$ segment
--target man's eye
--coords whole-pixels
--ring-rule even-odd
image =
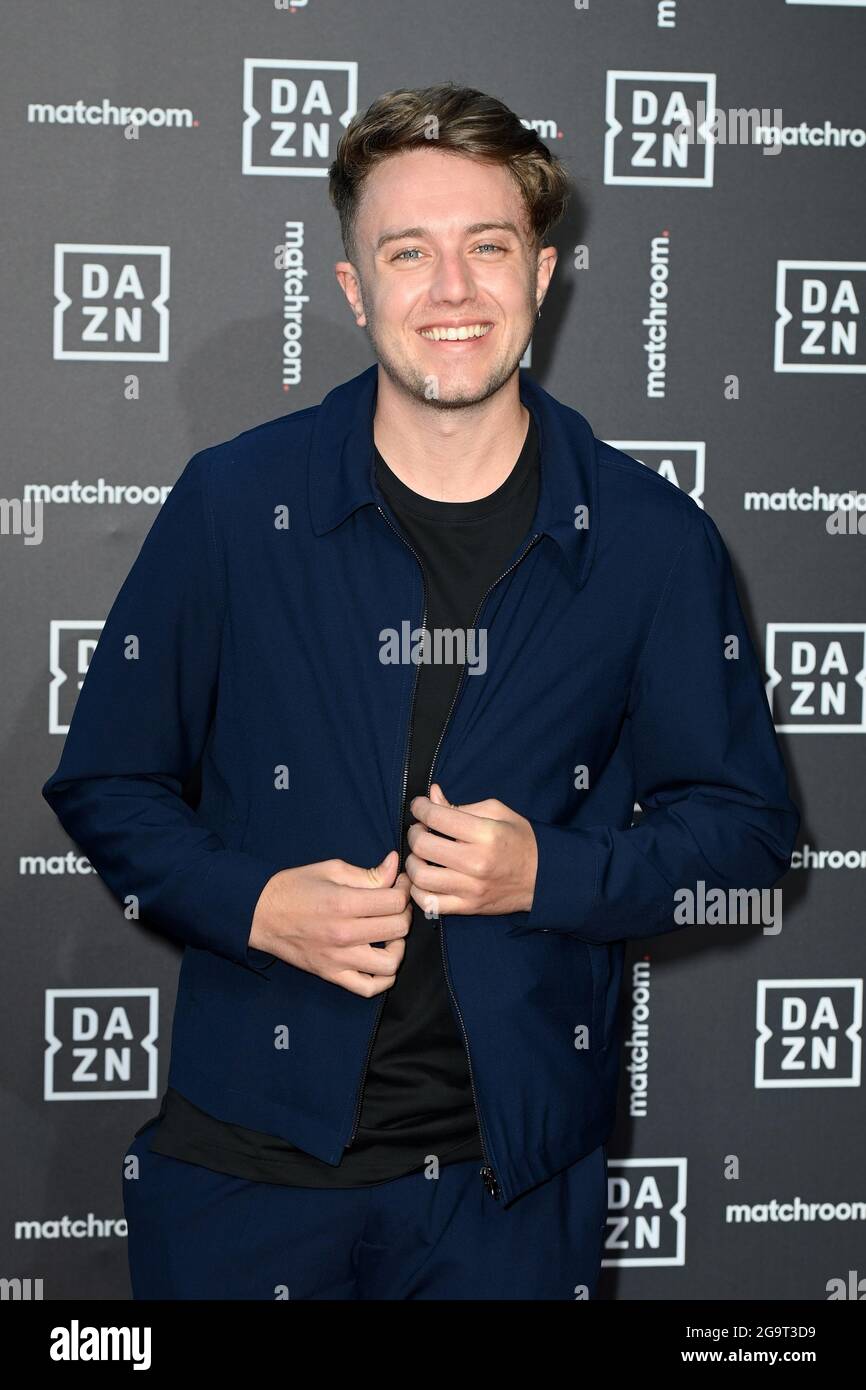
[[[393,260],[398,261],[402,259],[406,259],[419,257],[423,254],[419,248],[405,248],[393,257]],[[493,243],[482,243],[474,249],[480,251],[504,252],[505,248]]]

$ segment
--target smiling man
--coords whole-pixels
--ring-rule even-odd
[[[194,455],[168,497],[111,609],[83,685],[60,764],[42,791],[118,900],[183,945],[169,1077],[160,1112],[138,1130],[123,1164],[132,1287],[135,1298],[576,1299],[596,1294],[606,1217],[607,1143],[614,1125],[618,1069],[617,1010],[626,941],[677,929],[677,894],[688,888],[770,888],[788,868],[798,825],[754,653],[720,532],[689,496],[595,436],[587,420],[518,369],[557,263],[549,238],[567,203],[566,172],[534,132],[494,97],[451,85],[386,94],[346,128],[329,175],[346,255],[335,274],[377,363],[311,406]]]

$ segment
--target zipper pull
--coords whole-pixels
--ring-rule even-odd
[[[495,1200],[499,1200],[500,1194],[499,1186],[493,1169],[489,1165],[478,1170],[481,1176],[486,1190]]]

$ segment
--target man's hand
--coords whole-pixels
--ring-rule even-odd
[[[403,956],[412,913],[407,873],[400,873],[392,883],[400,859],[394,849],[374,868],[363,868],[335,859],[284,870],[270,877],[256,904],[248,945],[357,994],[370,998],[392,987]],[[384,947],[373,946],[372,942],[385,942]]]
[[[430,797],[417,796],[409,806],[417,822],[409,827],[408,836],[411,851],[404,865],[411,882],[410,895],[429,917],[444,915],[502,914],[530,910],[533,901],[538,859],[536,840],[530,822],[494,798],[456,808],[449,803],[436,782],[430,788]]]

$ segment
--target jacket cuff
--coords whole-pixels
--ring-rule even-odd
[[[240,965],[262,974],[274,964],[277,957],[250,946],[248,942],[257,902],[268,881],[287,866],[259,858],[243,852],[226,850],[213,853],[204,882],[200,885],[199,898],[201,917],[199,935],[203,945]]]
[[[596,896],[597,862],[595,848],[589,834],[578,829],[550,825],[530,817],[529,822],[534,832],[537,844],[538,860],[533,902],[526,919],[528,929],[566,932],[580,935],[582,923],[591,911]]]

